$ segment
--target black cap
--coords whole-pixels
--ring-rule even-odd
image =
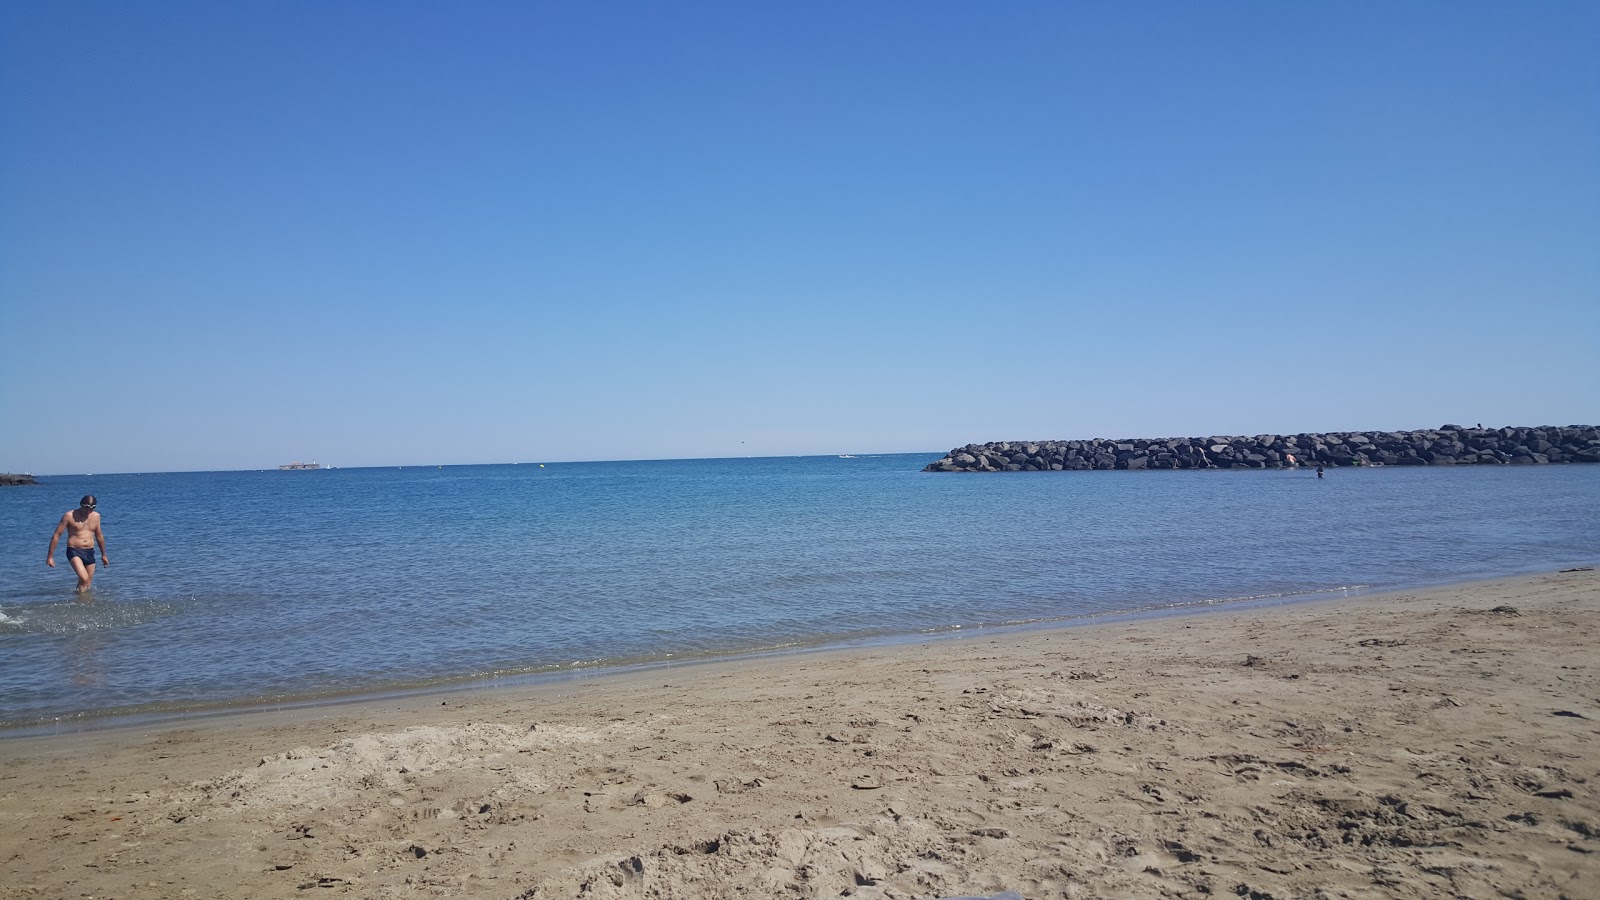
[[[91,509],[95,507],[97,503],[96,497],[92,495],[86,495],[80,499],[80,506]]]

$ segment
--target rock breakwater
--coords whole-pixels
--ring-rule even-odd
[[[0,473],[0,486],[33,485],[38,483],[32,475],[24,474]]]
[[[1051,471],[1102,469],[1138,469],[1283,468],[1297,466],[1480,465],[1600,462],[1600,426],[1545,426],[1489,428],[1445,425],[1436,430],[1311,433],[1277,435],[1188,437],[1150,439],[995,442],[958,447],[923,470],[930,472]]]

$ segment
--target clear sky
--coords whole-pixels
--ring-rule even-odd
[[[973,441],[1600,422],[1600,5],[1592,2],[1092,3],[54,2],[0,4],[0,470],[45,473],[257,468],[305,458],[339,466],[943,450]]]

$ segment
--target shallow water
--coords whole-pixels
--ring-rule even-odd
[[[933,453],[846,459],[831,457],[50,477],[40,487],[0,489],[0,724],[346,694],[460,679],[865,640],[1229,599],[1388,587],[1595,564],[1600,558],[1600,466],[1333,469],[1323,481],[1305,471],[1100,472],[938,475],[919,472]],[[60,550],[55,570],[42,564],[53,523],[85,493],[98,494],[113,565],[102,569],[91,601],[79,601]]]

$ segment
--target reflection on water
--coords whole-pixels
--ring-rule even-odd
[[[106,683],[106,670],[103,650],[106,644],[105,634],[91,631],[77,633],[66,639],[64,651],[70,682],[79,687],[99,687]]]

